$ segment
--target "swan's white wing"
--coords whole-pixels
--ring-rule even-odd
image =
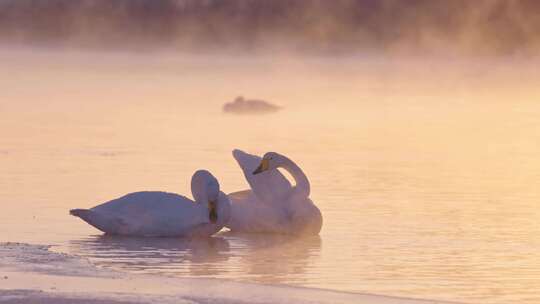
[[[274,205],[261,203],[251,190],[245,190],[229,194],[229,198],[231,201],[231,216],[226,226],[228,228],[235,232],[246,232],[250,233],[263,232],[269,232],[284,233],[287,231],[288,223],[288,219],[285,213],[285,209]]]
[[[171,235],[187,235],[198,226],[209,222],[208,215],[203,208],[196,203],[186,197],[170,193],[162,192],[135,192],[105,203],[90,209],[96,218],[101,218],[102,221],[112,220],[112,227],[121,227],[121,231],[104,231],[111,233],[164,236]],[[122,225],[116,225],[116,223],[122,223]]]
[[[255,155],[249,154],[237,149],[233,151],[233,155],[241,168],[248,183],[254,193],[261,202],[268,203],[272,203],[281,201],[289,194],[292,189],[292,187],[290,183],[280,171],[276,170],[270,170],[260,174],[254,175],[252,173],[258,166],[260,164],[261,158]]]

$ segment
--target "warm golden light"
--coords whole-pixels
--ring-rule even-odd
[[[0,2],[0,192],[0,241],[55,245],[51,250],[0,243],[0,269],[8,274],[3,289],[37,289],[60,292],[131,292],[133,286],[145,294],[177,293],[178,278],[208,278],[229,280],[223,290],[209,284],[219,296],[235,290],[233,301],[245,300],[243,282],[323,288],[339,291],[475,303],[539,303],[540,275],[540,186],[540,76],[536,19],[525,18],[539,7],[535,1],[418,2],[416,7],[405,1],[343,1],[343,9],[325,15],[326,1],[307,1],[313,6],[289,8],[298,19],[296,28],[244,29],[241,15],[228,20],[220,10],[204,24],[174,21],[176,9],[158,8],[171,13],[144,29],[111,30],[111,19],[131,24],[130,13],[150,14],[151,9],[111,10],[100,23],[76,8],[64,36],[58,36],[57,21],[37,19],[23,29]],[[250,188],[231,153],[235,147],[261,156],[270,150],[289,156],[304,170],[311,184],[310,198],[322,211],[324,222],[320,236],[301,238],[282,236],[247,236],[222,233],[205,240],[115,238],[104,235],[67,214],[70,208],[88,208],[133,191],[154,190],[190,194],[190,176],[198,169],[208,169],[219,181],[221,191],[228,193]],[[239,96],[266,101],[281,108],[258,115],[223,113],[223,105]],[[361,295],[319,290],[313,295],[296,290],[299,298],[356,303]],[[133,277],[114,288],[115,278],[105,271],[117,271]],[[47,263],[39,263],[25,254],[49,255],[51,251],[69,254],[51,256]],[[156,1],[178,7],[199,6],[188,1]],[[276,289],[265,290],[274,297],[289,295]],[[72,282],[63,276],[74,269],[78,270]],[[139,273],[157,275],[156,284]],[[267,1],[278,12],[280,1]],[[67,21],[51,8],[48,14]],[[296,20],[284,15],[283,24]],[[215,204],[208,208],[217,219]],[[37,25],[51,25],[36,33]],[[190,32],[178,29],[191,24]],[[253,287],[253,294],[266,292]],[[195,291],[182,289],[182,296]],[[381,14],[366,14],[368,8]],[[124,47],[106,41],[124,42]],[[261,162],[261,173],[269,164]],[[211,13],[201,9],[201,17]]]

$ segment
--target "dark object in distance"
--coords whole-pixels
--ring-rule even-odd
[[[227,103],[223,106],[223,111],[228,113],[243,114],[255,114],[272,113],[277,111],[281,109],[281,107],[272,104],[268,102],[263,100],[249,99],[245,99],[241,96],[238,96],[234,101]]]

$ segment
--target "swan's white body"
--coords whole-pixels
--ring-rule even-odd
[[[131,193],[89,209],[76,209],[69,211],[72,215],[77,216],[96,228],[108,234],[140,236],[209,236],[221,230],[229,219],[230,213],[230,202],[226,195],[220,191],[218,182],[208,171],[200,170],[193,175],[191,188],[195,201],[177,194],[152,191]]]
[[[264,159],[235,149],[233,155],[243,171],[251,189],[228,194],[231,202],[231,217],[226,227],[236,232],[276,233],[293,234],[318,234],[322,226],[322,216],[320,211],[309,198],[310,188],[308,179],[299,167],[289,159],[282,155],[271,152],[266,154]],[[278,167],[287,170],[296,181],[295,187],[277,170]],[[263,160],[268,158],[270,166],[258,174],[253,174]]]

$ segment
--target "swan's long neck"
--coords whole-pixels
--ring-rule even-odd
[[[208,171],[204,170],[197,170],[193,175],[191,181],[191,189],[194,201],[198,203],[207,204],[209,200],[210,190],[217,195],[219,194],[219,184],[215,178]]]
[[[293,191],[294,191],[296,195],[300,195],[304,197],[309,197],[310,191],[310,184],[307,177],[298,165],[297,165],[291,160],[285,157],[284,156],[284,160],[281,166],[284,169],[289,172],[295,181],[296,185]]]
[[[207,192],[205,188],[200,181],[201,180],[194,180],[191,185],[192,195],[195,202],[200,203],[204,205],[208,201],[208,197]]]

